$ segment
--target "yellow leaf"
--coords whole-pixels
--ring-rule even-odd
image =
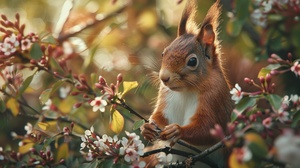
[[[110,125],[111,130],[117,134],[119,134],[122,130],[124,126],[124,119],[122,115],[116,110],[112,112],[112,119]]]
[[[48,124],[48,123],[43,122],[39,122],[38,125],[42,130],[46,131],[49,125]]]
[[[30,149],[33,148],[34,144],[30,139],[25,139],[23,140],[22,141],[23,145],[21,146],[19,146],[19,150],[18,150],[21,154],[25,154],[25,153],[29,152]]]
[[[123,88],[124,90],[122,94],[122,97],[129,91],[137,87],[138,86],[138,82],[136,81],[128,82],[130,81],[124,81],[123,84]]]
[[[62,159],[66,159],[68,156],[69,150],[68,143],[62,143],[64,144],[60,145],[57,151],[58,151],[57,155],[56,162],[58,162]]]
[[[16,117],[18,115],[19,111],[19,104],[16,99],[12,98],[9,98],[9,99],[6,104],[6,107],[11,110],[11,111],[14,117],[15,116]]]
[[[58,109],[64,114],[69,114],[73,107],[73,103],[74,105],[76,101],[75,101],[73,97],[67,97],[66,99],[62,100],[59,104]]]

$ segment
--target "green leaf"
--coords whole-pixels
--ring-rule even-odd
[[[263,68],[262,68],[258,74],[258,78],[261,77],[266,77],[267,74],[271,72],[271,70],[274,70],[279,68],[282,66],[279,64],[271,64],[267,66]]]
[[[130,165],[122,163],[119,163],[115,164],[111,167],[114,168],[129,168],[130,166]],[[106,167],[105,166],[105,168],[106,168]]]
[[[28,87],[32,81],[34,76],[34,74],[25,79],[18,91],[18,93],[17,97],[21,96],[25,91]]]
[[[228,34],[235,37],[239,35],[242,29],[243,23],[242,21],[236,19],[232,19],[228,21],[226,26],[226,30]]]
[[[300,120],[300,111],[297,111],[293,116],[293,117],[291,125],[292,128],[296,128],[298,125],[299,127],[298,123]]]
[[[231,122],[234,122],[238,117],[238,115],[234,112],[232,112],[231,115]]]
[[[117,134],[119,134],[122,130],[124,126],[124,117],[116,110],[112,112],[112,119],[110,123],[110,126],[111,130]]]
[[[56,39],[52,36],[50,35],[48,36],[46,36],[48,37],[42,40],[42,42],[43,42],[56,45],[57,43]]]
[[[263,158],[267,155],[268,151],[266,147],[266,146],[259,144],[256,142],[250,142],[248,145],[248,147],[251,151],[253,155],[259,158]]]
[[[258,74],[258,78],[263,77],[265,78],[267,74],[269,74],[271,70],[266,68],[262,68]]]
[[[249,16],[249,9],[248,9],[250,4],[250,0],[237,0],[236,3],[236,15],[237,19],[241,21],[245,21]]]
[[[84,168],[99,168],[100,167],[99,163],[102,163],[100,161],[96,159],[96,160],[93,161],[89,163],[84,163],[79,167]]]
[[[136,121],[133,126],[133,130],[136,130],[140,128],[145,122],[144,120],[138,120],[140,121]]]
[[[0,98],[0,112],[5,112],[6,108],[5,101]]]
[[[256,103],[256,98],[252,97],[244,97],[236,106],[236,110],[242,113],[243,112],[248,108],[253,107]]]
[[[50,66],[56,70],[54,71],[58,71],[56,72],[63,74],[64,72],[64,71],[60,65],[57,61],[57,60],[52,57],[47,58],[49,59]]]
[[[137,87],[138,86],[138,82],[136,81],[128,82],[130,81],[124,81],[123,83],[123,87],[124,91],[123,89],[122,97],[129,91]]]
[[[51,87],[50,89],[47,89],[43,91],[39,97],[40,103],[43,105],[47,102],[49,98],[52,91]]]
[[[275,109],[278,110],[281,106],[281,102],[282,98],[279,96],[274,94],[270,94],[265,96],[266,98]]]
[[[60,80],[56,82],[52,85],[52,87],[51,88],[44,90],[41,94],[39,98],[40,102],[42,105],[46,103],[52,94],[54,94],[65,81],[64,80]]]
[[[33,44],[30,51],[31,58],[33,58],[35,60],[39,60],[43,55],[43,51],[41,49],[40,45],[37,43],[33,43]]]
[[[100,163],[100,168],[109,168],[107,167],[112,168],[114,164],[113,163],[113,159],[108,159],[104,160],[104,161]]]

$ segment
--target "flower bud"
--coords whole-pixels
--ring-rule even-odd
[[[104,87],[99,83],[95,83],[95,87],[98,89],[103,90]]]
[[[106,80],[101,76],[99,76],[99,83],[103,85],[106,85]]]
[[[121,83],[123,79],[122,74],[120,72],[117,77],[117,81],[119,81]]]
[[[4,21],[8,19],[7,18],[6,15],[3,15],[2,13],[1,17]]]
[[[266,76],[266,80],[267,84],[270,84],[272,76],[268,73]]]
[[[62,164],[66,161],[63,159],[62,159],[58,162],[61,164]]]
[[[248,78],[244,78],[244,82],[251,85],[253,84],[253,81],[252,80]]]
[[[36,65],[37,63],[35,60],[31,59],[30,62],[31,64]]]
[[[112,90],[114,92],[116,88],[114,84],[112,82],[110,86],[110,87]]]
[[[6,22],[2,21],[1,22],[0,20],[0,24],[4,27],[8,26],[6,24]]]
[[[271,70],[270,73],[272,75],[278,75],[280,73],[276,70]]]
[[[19,13],[16,13],[15,17],[18,21],[20,18],[20,17]]]
[[[291,60],[292,60],[292,55],[289,51],[288,55],[288,59]]]
[[[89,98],[89,97],[86,93],[85,95],[84,93],[83,98]]]
[[[73,96],[75,96],[81,93],[79,92],[74,91],[76,92],[71,92],[72,97]]]
[[[24,34],[23,33],[25,28],[25,24],[22,24],[20,29],[20,33]]]
[[[272,53],[270,57],[277,60],[282,60],[278,55],[273,53],[273,55]]]
[[[259,77],[260,83],[264,84],[265,82],[265,78],[263,77]]]
[[[80,101],[79,103],[75,103],[74,106],[74,108],[78,108],[81,107],[82,103]]]

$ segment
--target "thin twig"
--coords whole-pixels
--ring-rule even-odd
[[[60,44],[67,39],[74,36],[78,34],[84,30],[97,25],[97,24],[102,23],[102,22],[111,18],[124,11],[129,5],[130,4],[127,4],[125,5],[119,9],[114,12],[113,12],[109,14],[108,14],[102,18],[98,19],[99,18],[95,18],[93,22],[89,24],[88,23],[84,26],[82,27],[78,30],[69,32],[69,33],[61,35],[57,38],[58,43]]]

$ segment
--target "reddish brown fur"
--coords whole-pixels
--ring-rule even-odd
[[[217,140],[209,133],[216,123],[225,129],[226,125],[230,118],[230,113],[233,109],[233,105],[229,91],[229,87],[223,71],[221,58],[219,42],[217,38],[218,20],[220,13],[219,0],[209,9],[209,10],[199,31],[194,21],[195,6],[196,2],[194,1],[188,3],[184,11],[178,30],[178,36],[165,50],[163,54],[162,64],[160,72],[160,78],[163,82],[160,88],[156,107],[150,119],[155,122],[162,131],[160,135],[160,139],[167,140],[173,138],[176,142],[179,138],[193,145],[200,146],[213,145]],[[187,124],[183,125],[176,123],[170,123],[166,117],[164,110],[167,106],[166,96],[170,92],[166,87],[176,91],[181,92],[197,94],[198,103],[195,111]],[[155,133],[156,125],[152,123],[147,123],[142,128],[142,133],[146,139],[151,140],[157,138]],[[197,56],[198,63],[193,70],[187,64],[188,58],[194,55]]]

